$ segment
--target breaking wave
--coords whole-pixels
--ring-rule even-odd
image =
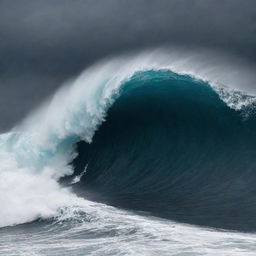
[[[5,226],[28,222],[40,218],[49,218],[59,213],[61,207],[83,205],[86,209],[89,199],[128,209],[136,210],[162,217],[188,223],[224,228],[247,230],[256,229],[256,225],[253,220],[256,210],[255,202],[256,194],[255,153],[254,146],[256,140],[254,110],[255,98],[240,91],[223,86],[224,80],[219,81],[203,66],[191,65],[191,57],[188,61],[180,56],[160,58],[157,52],[158,57],[146,54],[134,57],[123,57],[105,61],[88,69],[77,79],[66,84],[48,101],[12,131],[0,136],[0,191],[1,197],[0,226]]]

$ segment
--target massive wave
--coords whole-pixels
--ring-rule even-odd
[[[255,229],[254,216],[256,208],[254,202],[256,194],[255,186],[256,178],[255,170],[256,164],[254,160],[256,156],[255,147],[256,137],[255,130],[256,120],[253,116],[247,117],[244,112],[231,109],[208,84],[194,79],[189,76],[180,75],[164,70],[136,73],[124,86],[120,96],[110,108],[106,120],[97,131],[91,144],[82,141],[77,144],[78,155],[73,162],[76,171],[74,175],[79,175],[85,170],[77,188],[85,197],[106,202],[113,205],[152,213],[158,216],[165,217],[183,222],[200,224],[222,228],[249,229]]]
[[[86,70],[79,78],[64,85],[52,98],[33,113],[20,125],[0,137],[0,156],[1,160],[0,183],[1,203],[0,226],[6,226],[54,216],[63,208],[71,205],[89,207],[86,199],[103,202],[112,205],[182,222],[216,227],[243,230],[256,230],[256,225],[253,219],[256,211],[255,202],[256,192],[254,184],[256,180],[255,167],[255,145],[256,141],[254,107],[255,97],[224,86],[226,81],[223,75],[219,81],[216,74],[203,65],[196,65],[193,58],[186,59],[180,55],[163,57],[157,53],[149,56],[145,54],[134,57],[123,57],[105,61]]]

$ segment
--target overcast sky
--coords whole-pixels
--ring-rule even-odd
[[[16,122],[23,118],[25,114],[55,90],[64,80],[77,74],[87,66],[103,57],[121,53],[131,50],[170,45],[182,45],[187,47],[217,49],[239,57],[245,58],[254,63],[256,62],[256,0],[250,0],[0,0],[0,130],[5,130],[9,128]]]

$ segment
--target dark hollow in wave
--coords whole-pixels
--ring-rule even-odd
[[[253,116],[244,121],[240,112],[231,109],[221,100],[216,92],[206,83],[193,79],[188,76],[178,75],[169,71],[148,71],[135,74],[123,87],[121,95],[112,106],[108,112],[108,116],[95,135],[93,141],[90,145],[82,141],[77,144],[78,157],[73,161],[76,175],[82,172],[87,165],[87,171],[79,183],[73,187],[86,197],[123,208],[148,212],[153,215],[187,223],[246,231],[256,230],[256,152],[255,148],[256,136],[256,124]]]

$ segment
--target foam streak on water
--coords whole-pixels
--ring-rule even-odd
[[[242,255],[251,256],[255,255],[256,245],[256,239],[254,235],[231,232],[227,232],[201,228],[177,223],[157,218],[140,216],[135,213],[123,211],[105,205],[93,203],[88,201],[83,207],[76,207],[63,209],[60,215],[48,222],[40,222],[33,225],[29,223],[25,230],[22,226],[14,231],[10,228],[1,230],[0,242],[1,246],[0,255],[35,255],[39,256],[48,255],[137,255],[199,255],[205,255],[212,256],[216,255],[231,256],[238,256]]]

